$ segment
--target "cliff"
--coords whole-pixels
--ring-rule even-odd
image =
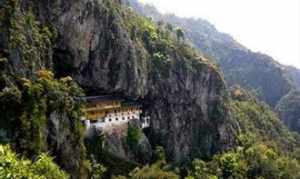
[[[296,90],[292,91],[288,94],[282,98],[276,107],[276,110],[279,114],[284,123],[292,130],[297,132],[300,133],[300,110],[299,112],[300,106],[300,94],[299,90]]]
[[[164,34],[163,30],[157,29],[152,22],[136,15],[117,1],[80,1],[69,4],[54,22],[60,37],[54,52],[54,66],[58,76],[68,71],[80,85],[90,93],[118,94],[133,99],[138,99],[144,103],[146,113],[151,116],[151,127],[148,136],[152,146],[161,145],[165,147],[169,159],[175,161],[183,161],[194,155],[210,155],[231,145],[233,141],[231,128],[227,125],[228,115],[224,106],[226,93],[224,81],[217,69],[202,57],[194,56],[189,48],[185,44],[177,42]],[[51,17],[51,12],[46,14]]]
[[[73,82],[71,78],[65,78],[55,79],[54,75],[51,71],[52,57],[52,50],[54,43],[55,36],[55,31],[50,24],[43,23],[33,11],[36,10],[31,1],[20,1],[8,0],[6,1],[1,1],[0,30],[0,99],[0,109],[1,113],[0,122],[0,128],[1,132],[0,139],[1,143],[10,144],[14,150],[26,157],[34,159],[42,153],[49,153],[60,166],[73,176],[84,176],[87,172],[87,167],[85,164],[85,148],[83,142],[83,128],[79,120],[81,113],[81,103],[75,98],[82,95],[80,88]]]
[[[239,136],[254,133],[256,139],[262,142],[269,140],[268,147],[283,149],[287,147],[291,152],[298,145],[296,137],[292,136],[269,108],[247,97],[231,101],[235,96],[228,94],[225,82],[218,68],[194,49],[187,45],[180,34],[155,24],[151,19],[140,16],[117,0],[72,0],[68,1],[28,0],[5,0],[0,2],[1,13],[0,44],[0,143],[8,143],[17,152],[33,160],[41,153],[48,152],[57,164],[74,178],[100,177],[103,173],[102,161],[112,174],[128,174],[132,168],[153,162],[153,153],[158,153],[159,162],[152,166],[133,172],[137,175],[151,175],[143,170],[155,171],[159,168],[157,175],[177,176],[169,173],[170,166],[165,167],[165,163],[174,164],[187,164],[196,158],[208,160],[217,154],[228,150],[249,151],[241,145]],[[82,105],[80,100],[83,93],[90,95],[110,94],[141,102],[145,115],[152,117],[150,127],[143,131],[134,123],[118,127],[84,141],[83,136],[83,126],[80,122]],[[262,167],[259,162],[254,162],[258,169]],[[183,165],[184,177],[188,165]],[[225,166],[219,166],[227,175]],[[166,159],[163,153],[163,147],[166,153]],[[264,176],[268,176],[269,169]]]
[[[1,57],[7,60],[12,78],[11,82],[15,84],[13,76],[35,80],[37,71],[44,69],[53,70],[56,78],[72,76],[83,89],[89,94],[114,94],[133,99],[139,100],[143,103],[145,112],[151,116],[151,126],[146,135],[152,147],[160,145],[166,149],[167,157],[170,161],[181,162],[189,160],[193,157],[208,157],[217,152],[226,149],[234,144],[234,124],[231,120],[225,106],[227,97],[224,80],[216,67],[200,56],[191,48],[179,39],[175,39],[163,29],[159,29],[148,19],[140,17],[117,1],[94,1],[90,0],[72,1],[60,1],[50,2],[45,0],[39,1],[24,0],[20,1],[7,0],[3,7],[7,10],[2,22],[5,28],[1,32],[1,41],[4,42],[1,47]],[[43,143],[47,139],[52,144],[43,150],[53,150],[59,148],[60,152],[53,152],[56,157],[66,152],[70,154],[74,143],[82,144],[82,138],[76,136],[77,127],[73,126],[74,120],[62,117],[59,121],[57,116],[47,112],[43,117],[49,121],[46,126],[46,136],[40,139]],[[71,171],[71,164],[64,164],[65,158],[58,157],[58,163],[65,169]],[[84,150],[80,148],[77,163],[82,162]],[[75,136],[74,141],[69,139],[68,135]],[[1,90],[5,89],[9,83],[2,86]],[[70,147],[62,147],[71,142]],[[20,102],[26,106],[26,101]]]
[[[286,70],[289,75],[293,81],[296,87],[296,88],[300,88],[300,70],[294,67],[290,66],[286,68]]]
[[[202,53],[214,62],[220,65],[220,69],[223,71],[225,79],[229,86],[239,85],[251,91],[255,91],[260,99],[273,107],[275,107],[278,101],[291,90],[294,85],[291,80],[291,75],[287,71],[285,66],[278,63],[271,57],[267,55],[251,51],[241,44],[228,34],[220,32],[210,23],[204,19],[186,18],[179,17],[171,14],[161,14],[154,6],[142,4],[136,0],[124,0],[136,11],[140,14],[146,16],[153,18],[157,22],[170,24],[176,28],[180,28],[184,31],[185,37],[196,48]]]

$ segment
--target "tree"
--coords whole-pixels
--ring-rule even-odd
[[[184,33],[182,29],[178,28],[176,31],[177,39],[179,40],[183,40],[184,38]]]
[[[173,27],[172,24],[168,23],[167,22],[167,26],[166,26],[168,30],[172,32],[173,31]]]
[[[126,141],[130,148],[134,150],[134,148],[135,150],[138,144],[142,134],[141,133],[140,129],[137,127],[129,124],[127,132]]]
[[[65,179],[70,177],[56,165],[53,161],[53,159],[48,156],[44,154],[39,155],[38,159],[34,162],[31,161],[26,159],[21,158],[15,153],[11,150],[9,146],[6,146],[0,145],[0,178],[39,178],[44,179],[42,178],[53,179]]]
[[[165,151],[163,147],[159,146],[158,145],[155,149],[155,157],[154,155],[155,159],[155,162],[165,162],[166,160]]]
[[[104,175],[104,173],[108,170],[105,167],[98,162],[92,157],[91,162],[91,178],[94,179],[101,179]]]
[[[209,172],[209,168],[208,168],[206,163],[204,161],[197,159],[192,162],[192,167],[190,171],[189,172],[189,176],[186,177],[186,179],[203,179],[201,178],[206,179],[206,178],[209,179],[217,179],[217,176],[213,175],[212,176]]]

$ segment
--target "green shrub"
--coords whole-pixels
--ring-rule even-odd
[[[52,158],[51,158],[44,154],[41,154],[35,162],[21,158],[17,155],[7,146],[0,145],[0,178],[16,178],[49,179],[62,179],[69,178],[67,174],[61,170],[60,169],[53,161]]]
[[[94,179],[99,179],[103,178],[104,174],[107,170],[103,165],[98,162],[93,158],[91,160],[91,170],[90,168],[91,174],[91,178]]]
[[[195,160],[189,171],[188,179],[205,178],[243,178],[266,178],[275,179],[296,178],[300,178],[300,162],[298,157],[293,157],[298,155],[300,147],[299,142],[299,136],[292,134],[281,122],[274,112],[266,105],[255,99],[251,94],[239,89],[234,89],[233,94],[235,100],[231,100],[228,104],[231,113],[239,124],[240,130],[237,137],[238,146],[228,151],[215,155],[210,161]]]
[[[131,172],[130,174],[130,178],[135,179],[179,179],[179,178],[178,174],[177,176],[174,172],[163,170],[159,164],[154,164],[150,166],[144,166],[144,167],[140,169],[138,168]]]
[[[182,29],[178,28],[177,30],[176,28],[176,33],[178,41],[179,40],[184,39],[184,33]]]
[[[165,151],[163,147],[159,146],[158,145],[155,149],[155,155],[154,153],[155,161],[156,162],[166,162],[166,160]]]
[[[126,141],[128,145],[131,149],[135,150],[138,145],[140,139],[142,134],[141,130],[137,127],[129,124],[128,127],[126,139]]]
[[[66,114],[73,122],[75,127],[74,130],[74,135],[78,135],[78,139],[82,137],[83,128],[79,125],[76,124],[81,123],[79,119],[82,113],[80,102],[74,98],[82,95],[81,89],[74,83],[70,77],[64,78],[58,80],[54,79],[53,72],[42,70],[37,73],[37,78],[33,80],[23,78],[21,79],[17,79],[18,86],[12,85],[5,87],[4,90],[0,91],[0,99],[1,109],[4,113],[0,119],[1,123],[9,125],[10,126],[1,126],[1,128],[8,129],[10,130],[10,135],[14,136],[15,141],[14,142],[17,149],[31,156],[38,154],[45,150],[47,140],[45,139],[44,132],[47,125],[47,121],[51,113],[56,112],[60,114]]]
[[[242,179],[251,178],[272,178],[276,179],[295,178],[300,178],[300,163],[296,160],[287,156],[282,155],[271,148],[261,143],[255,143],[248,148],[244,147],[239,147],[233,150],[214,156],[213,160],[206,162],[199,160],[195,160],[187,178],[209,178],[212,176],[216,176],[219,178],[238,178]]]

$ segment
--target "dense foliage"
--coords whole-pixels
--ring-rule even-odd
[[[52,73],[48,71],[39,71],[35,80],[26,79],[26,78],[17,79],[18,85],[8,84],[0,93],[0,101],[2,114],[1,121],[2,124],[6,124],[9,126],[3,125],[0,127],[4,130],[8,130],[8,138],[16,139],[15,144],[16,148],[26,153],[30,156],[44,151],[46,146],[44,133],[49,117],[52,112],[56,112],[61,114],[66,113],[70,118],[74,120],[74,124],[79,123],[79,118],[81,114],[80,105],[75,99],[74,97],[83,95],[80,89],[75,83],[73,83],[71,77],[63,78],[59,80],[55,80]],[[76,129],[80,138],[81,129],[79,125]],[[13,127],[9,125],[13,123]]]
[[[1,42],[5,51],[14,54],[14,56],[20,58],[20,64],[17,65],[22,68],[20,68],[14,73],[25,75],[32,75],[32,71],[33,72],[39,69],[48,63],[52,43],[56,37],[56,31],[49,25],[43,24],[36,20],[35,16],[31,10],[25,11],[21,9],[21,0],[7,0],[2,3],[0,17],[0,26]],[[11,61],[11,63],[18,63],[15,61]]]
[[[195,160],[189,173],[188,179],[205,178],[264,178],[273,179],[300,178],[300,165],[299,161],[288,156],[281,155],[272,148],[267,146],[262,143],[252,143],[250,146],[248,142],[246,146],[241,146],[233,150],[214,156],[212,161],[206,162],[199,160]]]
[[[40,155],[35,162],[22,158],[21,158],[10,149],[10,147],[6,146],[0,145],[0,178],[21,178],[44,179],[64,179],[69,178],[67,174],[61,170],[60,169],[53,161],[52,158],[48,157],[47,155],[43,154]]]
[[[292,130],[296,132],[300,133],[300,91],[294,90],[292,91],[281,99],[276,107],[276,109],[279,114],[281,118],[288,127]]]
[[[4,86],[0,91],[0,109],[1,113],[0,122],[0,143],[9,143],[13,149],[31,159],[35,159],[39,155],[44,152],[49,152],[53,156],[59,155],[61,156],[53,159],[58,162],[61,167],[71,173],[70,169],[65,166],[79,167],[82,168],[88,167],[83,163],[85,155],[85,148],[83,145],[83,127],[80,122],[81,110],[81,102],[76,98],[82,95],[81,89],[74,83],[70,77],[59,79],[54,79],[53,75],[50,71],[43,70],[36,72],[34,79],[21,78],[16,76],[9,75],[9,80],[5,80]],[[67,153],[71,147],[76,145],[74,151],[79,155],[72,156],[73,161],[65,160],[70,157]],[[57,140],[67,140],[66,143],[57,143]],[[52,123],[60,125],[53,130]],[[60,138],[54,138],[57,134]],[[67,145],[63,149],[62,145]]]
[[[50,56],[52,42],[56,35],[55,30],[49,25],[43,24],[36,20],[36,15],[30,10],[22,10],[20,0],[7,0],[3,5],[0,1],[1,10],[0,15],[1,25],[6,27],[0,29],[1,34],[0,39],[0,47],[6,50],[0,49],[0,143],[10,143],[12,148],[33,160],[27,160],[12,152],[9,147],[0,145],[0,178],[68,178],[68,176],[53,163],[51,158],[42,153],[58,149],[58,145],[66,147],[70,144],[75,149],[69,148],[55,151],[58,157],[53,159],[60,160],[62,167],[66,163],[76,163],[68,169],[81,169],[81,165],[86,165],[90,172],[88,176],[92,178],[101,178],[106,177],[107,173],[125,176],[114,176],[120,179],[131,178],[135,179],[146,178],[178,179],[180,175],[190,179],[209,178],[299,178],[300,161],[299,137],[287,130],[268,106],[260,102],[241,88],[235,89],[226,103],[233,119],[238,124],[237,146],[214,156],[207,156],[204,160],[196,159],[191,163],[189,169],[186,164],[181,172],[174,166],[169,164],[162,147],[156,147],[153,162],[142,166],[136,163],[117,157],[112,153],[103,149],[105,142],[101,135],[97,138],[86,142],[89,156],[86,158],[83,142],[83,128],[79,120],[82,113],[80,99],[82,91],[73,81],[70,77],[56,79],[51,71],[45,70]],[[184,29],[161,22],[155,23],[152,19],[139,16],[129,8],[122,7],[116,0],[103,0],[102,2],[111,17],[123,16],[119,20],[124,29],[129,32],[131,41],[144,50],[149,57],[153,76],[161,78],[168,78],[170,72],[171,56],[178,56],[189,62],[178,65],[183,65],[187,71],[196,70],[201,73],[214,65],[206,65],[204,69],[202,63],[210,63],[199,57],[199,53],[185,42],[186,37]],[[283,94],[277,94],[273,85],[268,84],[262,87],[255,84],[249,84],[249,81],[256,77],[257,64],[246,68],[228,72],[230,80],[248,85],[265,93],[269,90],[276,95],[276,99],[267,96],[266,100],[272,104]],[[129,125],[124,141],[132,150],[136,150],[142,136],[142,130],[137,127]],[[261,71],[269,77],[274,75],[281,79],[281,71],[271,63],[267,63],[270,67]],[[213,42],[212,46],[218,46],[212,52],[216,56],[233,57],[225,50]],[[223,106],[210,112],[215,114],[211,119],[220,119],[224,116]],[[279,84],[284,92],[290,87],[284,81]],[[83,160],[63,161],[65,158],[78,157]],[[250,54],[242,52],[238,56],[245,57]],[[52,131],[55,127],[59,128],[56,132]],[[206,41],[206,45],[210,47],[210,43]],[[239,74],[233,78],[231,74]],[[206,48],[209,52],[212,48]],[[235,65],[230,64],[227,68]],[[50,140],[58,140],[54,142]]]
[[[174,27],[170,24],[162,22],[164,21],[157,22],[153,21],[152,18],[143,17],[133,12],[131,8],[122,7],[119,10],[123,16],[124,20],[124,25],[125,27],[131,35],[131,39],[137,44],[142,46],[146,49],[150,59],[152,60],[152,72],[153,76],[158,77],[165,78],[169,77],[169,71],[171,64],[170,58],[173,58],[179,56],[183,59],[187,59],[194,67],[202,63],[210,63],[211,66],[215,66],[212,63],[205,60],[204,57],[201,57],[198,51],[191,47],[192,46],[185,41],[184,31],[178,27]],[[197,60],[197,63],[193,62]]]
[[[135,179],[178,179],[181,177],[171,170],[169,165],[167,165],[165,157],[165,152],[163,148],[159,146],[155,149],[155,158],[154,162],[150,165],[147,165],[140,168],[138,167],[129,173],[127,177],[125,176],[114,176],[113,179],[128,179],[126,178]]]
[[[300,69],[290,66],[286,68],[286,70],[289,76],[293,82],[293,83],[296,88],[300,88]]]
[[[237,137],[238,141],[238,145],[234,148],[228,151],[213,156],[211,160],[205,161],[197,159],[193,161],[189,170],[189,175],[185,178],[189,179],[208,178],[214,179],[219,178],[264,178],[273,179],[300,178],[300,170],[299,151],[300,147],[299,142],[299,136],[290,132],[281,122],[274,112],[266,105],[260,102],[247,91],[239,87],[233,87],[231,93],[232,99],[230,103],[230,107],[233,114],[239,123],[240,129],[239,135]]]
[[[287,127],[282,123],[276,114],[272,110],[269,106],[259,101],[252,95],[248,92],[239,88],[234,88],[231,96],[233,100],[231,100],[230,108],[234,117],[239,123],[240,128],[242,133],[246,135],[250,135],[254,137],[258,141],[262,141],[266,144],[278,147],[282,151],[288,152],[292,151],[297,147],[299,147],[299,136],[289,131]]]
[[[0,3],[0,110],[2,115],[0,117],[0,144],[9,143],[12,148],[17,152],[33,160],[43,152],[48,152],[61,167],[72,175],[79,175],[79,173],[85,173],[87,165],[84,164],[85,154],[85,148],[83,144],[83,128],[80,121],[81,111],[81,103],[79,99],[82,94],[81,90],[70,77],[56,79],[51,71],[53,51],[53,45],[56,39],[56,31],[50,23],[40,19],[38,15],[38,2],[32,2],[20,0],[7,0]],[[70,156],[71,151],[75,156]],[[47,164],[47,159],[43,161]]]
[[[129,124],[127,132],[126,141],[126,142],[130,148],[132,148],[134,151],[135,149],[138,145],[138,143],[141,137],[142,133],[141,129],[133,125],[131,125]]]
[[[235,87],[231,89],[231,99],[228,105],[232,114],[239,124],[240,130],[237,137],[237,146],[231,149],[215,155],[210,159],[203,160],[199,159],[195,159],[190,165],[186,177],[184,172],[180,172],[181,176],[185,176],[186,179],[198,179],[237,178],[253,178],[284,179],[288,178],[295,179],[300,177],[300,153],[299,136],[290,132],[282,123],[270,107],[260,102],[250,93],[239,87]],[[134,170],[129,174],[130,178],[178,178],[178,170],[174,169],[170,170],[169,166],[165,163],[165,157],[163,152],[163,148],[157,146],[154,163]],[[118,176],[117,178],[127,178]]]
[[[295,82],[299,82],[299,70],[297,70],[291,74],[287,74],[284,66],[279,64],[270,57],[264,54],[253,52],[242,45],[229,35],[218,31],[214,25],[203,19],[187,18],[179,17],[173,14],[161,14],[154,6],[140,3],[138,0],[125,0],[128,1],[132,8],[140,14],[153,19],[153,21],[160,22],[164,22],[180,28],[183,30],[185,38],[205,56],[219,64],[224,74],[226,81],[230,86],[238,84],[249,90],[253,90],[258,92],[259,98],[274,107],[281,98],[291,90],[291,82],[289,77],[294,77]]]

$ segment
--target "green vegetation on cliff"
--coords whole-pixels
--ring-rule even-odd
[[[184,42],[183,31],[168,24],[161,23],[155,24],[151,19],[142,17],[121,5],[118,0],[110,0],[96,1],[92,3],[84,1],[61,1],[55,10],[56,18],[51,17],[51,3],[26,0],[7,0],[1,6],[1,34],[0,55],[0,142],[9,144],[16,151],[32,160],[26,160],[16,155],[8,148],[4,148],[13,159],[12,165],[3,167],[5,172],[15,172],[15,165],[20,166],[21,177],[44,174],[48,178],[63,178],[67,176],[47,157],[42,153],[48,152],[59,166],[75,178],[82,177],[98,178],[122,174],[121,178],[179,178],[179,174],[191,178],[253,178],[257,177],[274,178],[291,178],[299,176],[299,137],[291,133],[284,127],[269,107],[260,103],[241,89],[228,98],[223,78],[216,67],[201,57],[194,49]],[[123,136],[120,129],[113,135],[120,140],[111,139],[112,150],[104,150],[103,146],[108,144],[100,137],[85,142],[89,155],[86,155],[83,140],[83,127],[79,120],[82,113],[80,98],[83,92],[70,77],[56,79],[53,74],[58,67],[62,76],[71,75],[88,90],[106,93],[119,94],[142,100],[147,103],[145,109],[151,116],[151,125],[147,138],[140,129],[130,126]],[[156,149],[156,155],[150,164],[153,148],[157,144],[165,146],[166,154],[161,146]],[[54,45],[53,40],[57,31],[50,27],[55,24],[59,34],[58,43]],[[41,23],[38,19],[48,22],[48,18],[53,20],[52,24]],[[54,48],[60,53],[55,55],[51,52]],[[90,173],[84,173],[83,168],[89,169]],[[33,11],[32,3],[38,3]],[[42,9],[48,12],[38,14]],[[116,156],[117,151],[121,153],[121,157]],[[0,175],[3,166],[0,162]],[[72,68],[71,72],[63,69]],[[149,151],[147,158],[143,155]],[[130,162],[126,159],[137,159]],[[194,156],[204,158],[198,160]],[[0,161],[2,150],[0,146]],[[181,172],[175,167],[181,167]],[[194,159],[194,163],[187,164]]]
[[[293,151],[294,148],[299,146],[300,139],[298,135],[294,134],[288,130],[288,128],[281,122],[276,113],[274,113],[270,107],[264,103],[260,102],[254,97],[250,94],[244,90],[240,88],[235,88],[232,93],[232,97],[233,99],[230,106],[233,116],[239,123],[240,129],[245,138],[251,138],[251,136],[258,141],[262,141],[268,145],[274,145],[279,147],[280,151],[284,151],[288,152]],[[242,95],[236,95],[240,93],[239,92],[236,91],[240,91]]]
[[[223,178],[259,178],[282,179],[291,178],[289,179],[300,178],[300,162],[299,158],[300,144],[299,136],[290,132],[282,123],[275,113],[266,105],[260,102],[248,92],[239,87],[233,88],[229,106],[232,116],[239,122],[239,132],[237,138],[237,146],[215,155],[210,159],[206,160],[196,159],[191,163],[187,173],[186,179],[191,179],[208,178],[212,179]],[[135,174],[144,171],[144,175],[137,175],[143,178],[150,178],[160,173],[160,168],[155,168],[156,164],[152,167],[139,170]]]
[[[15,68],[17,66],[21,68],[15,69],[17,74],[26,75],[32,75],[32,71],[33,72],[40,69],[45,66],[45,64],[49,63],[51,48],[52,43],[56,37],[56,31],[48,25],[40,23],[32,12],[31,10],[25,11],[21,9],[22,0],[7,0],[2,4],[0,18],[0,23],[1,40],[5,49],[4,52],[9,53],[14,57],[10,58],[10,62]]]
[[[169,78],[169,70],[172,62],[171,58],[174,58],[174,56],[179,56],[182,58],[187,59],[187,63],[195,67],[202,66],[198,64],[205,63],[209,63],[211,67],[214,65],[203,58],[205,57],[200,57],[199,53],[182,39],[184,39],[184,32],[179,28],[175,29],[169,24],[162,23],[157,23],[150,18],[144,17],[139,15],[132,11],[132,9],[127,7],[120,7],[118,12],[123,16],[124,21],[124,25],[127,30],[130,34],[131,39],[136,43],[143,46],[147,51],[150,56],[151,61],[153,66],[151,68],[154,75],[158,78]]]
[[[292,130],[296,132],[300,133],[300,90],[293,90],[281,99],[276,107],[276,110],[279,114],[284,123]]]
[[[58,80],[53,78],[53,74],[49,71],[43,70],[36,73],[36,78],[32,79],[22,78],[13,76],[9,76],[8,80],[4,80],[4,85],[0,92],[0,109],[1,113],[0,122],[0,143],[10,143],[13,149],[32,159],[44,152],[50,152],[52,156],[58,155],[61,157],[53,159],[59,163],[61,167],[71,173],[70,168],[75,167],[82,168],[86,167],[83,163],[85,156],[85,148],[83,145],[83,127],[80,122],[81,110],[81,103],[75,98],[82,95],[81,89],[74,83],[70,77],[64,78]],[[68,148],[72,148],[73,152],[79,154],[73,157],[68,154]],[[71,156],[73,161],[67,161]],[[65,140],[66,144],[59,143]],[[60,126],[55,127],[56,124]]]
[[[44,133],[45,128],[47,128],[47,122],[52,112],[56,112],[61,115],[66,114],[71,119],[72,119],[75,126],[74,131],[75,129],[79,139],[82,135],[82,129],[80,129],[79,118],[81,114],[80,105],[74,98],[76,96],[81,96],[82,94],[80,88],[74,83],[73,83],[71,78],[63,78],[59,80],[55,80],[52,73],[48,71],[38,71],[36,80],[31,80],[23,78],[17,79],[16,78],[17,86],[8,84],[0,93],[0,97],[1,111],[3,111],[1,119],[1,123],[14,124],[14,125],[8,127],[8,135],[17,140],[15,144],[17,149],[24,152],[30,156],[41,153],[47,147],[46,140]],[[6,125],[2,125],[4,128]]]
[[[53,159],[44,154],[42,154],[33,162],[29,160],[22,158],[16,154],[7,146],[0,145],[0,178],[21,178],[44,179],[66,179],[70,177],[58,167],[53,161]]]
[[[49,152],[54,159],[61,167],[72,175],[79,176],[86,166],[84,165],[85,153],[85,148],[83,144],[83,128],[80,121],[81,111],[81,103],[78,97],[82,96],[82,91],[70,77],[55,79],[51,71],[52,59],[52,50],[54,42],[56,38],[56,29],[45,21],[41,22],[37,14],[38,2],[31,2],[23,0],[5,0],[0,3],[0,94],[0,109],[1,113],[0,122],[0,143],[9,143],[13,150],[14,150],[30,159],[34,159],[43,152]]]
[[[137,127],[129,124],[127,131],[126,142],[131,149],[136,150],[135,148],[138,146],[139,139],[140,141],[142,130]]]
[[[275,113],[267,105],[260,102],[248,92],[239,87],[234,87],[232,90],[232,99],[229,105],[233,117],[238,121],[240,129],[239,133],[237,137],[238,142],[237,146],[229,150],[213,156],[211,160],[203,160],[195,159],[192,163],[188,173],[187,179],[210,178],[271,178],[275,179],[298,178],[300,177],[300,162],[299,158],[300,144],[299,136],[290,132],[282,123]]]
[[[158,146],[155,150],[155,154],[153,163],[151,165],[147,165],[140,168],[138,167],[131,171],[128,175],[128,177],[124,176],[114,176],[111,178],[116,179],[163,179],[179,179],[180,177],[176,173],[172,171],[166,162],[165,153],[164,149],[162,147]]]
[[[194,160],[187,179],[210,178],[239,178],[243,179],[250,178],[257,178],[280,179],[291,179],[300,177],[300,165],[299,161],[287,155],[283,155],[275,149],[264,144],[259,142],[255,142],[253,143],[239,146],[237,148],[221,154],[215,155],[211,161],[207,162],[200,160]]]
[[[155,6],[143,4],[137,0],[123,0],[126,2],[137,12],[141,15],[146,16],[156,22],[162,23],[162,22],[170,24],[172,26],[181,28],[183,30],[186,40],[190,41],[193,46],[210,59],[219,64],[222,71],[227,82],[230,86],[235,85],[239,85],[250,90],[257,91],[260,99],[273,107],[275,107],[278,101],[292,89],[292,84],[290,78],[291,77],[295,78],[295,82],[299,82],[299,76],[297,79],[297,74],[299,74],[299,70],[290,71],[288,75],[284,65],[279,64],[272,58],[264,54],[253,52],[242,45],[229,35],[218,31],[214,25],[203,19],[187,18],[179,17],[173,14],[163,14],[158,11]]]
[[[239,124],[239,131],[236,137],[237,141],[236,146],[226,151],[221,152],[206,160],[196,159],[190,163],[188,168],[184,167],[182,171],[188,170],[186,174],[175,169],[170,169],[168,165],[163,162],[165,158],[161,151],[164,151],[159,147],[156,151],[157,161],[142,168],[137,168],[129,174],[130,178],[177,178],[178,172],[187,179],[204,179],[208,178],[212,179],[223,178],[259,178],[282,179],[290,178],[295,179],[300,177],[300,139],[298,135],[291,132],[284,126],[276,114],[272,111],[270,107],[265,104],[260,102],[251,94],[245,90],[239,87],[235,87],[231,89],[231,98],[227,106],[231,112],[232,116]],[[118,176],[118,179],[127,178]]]

